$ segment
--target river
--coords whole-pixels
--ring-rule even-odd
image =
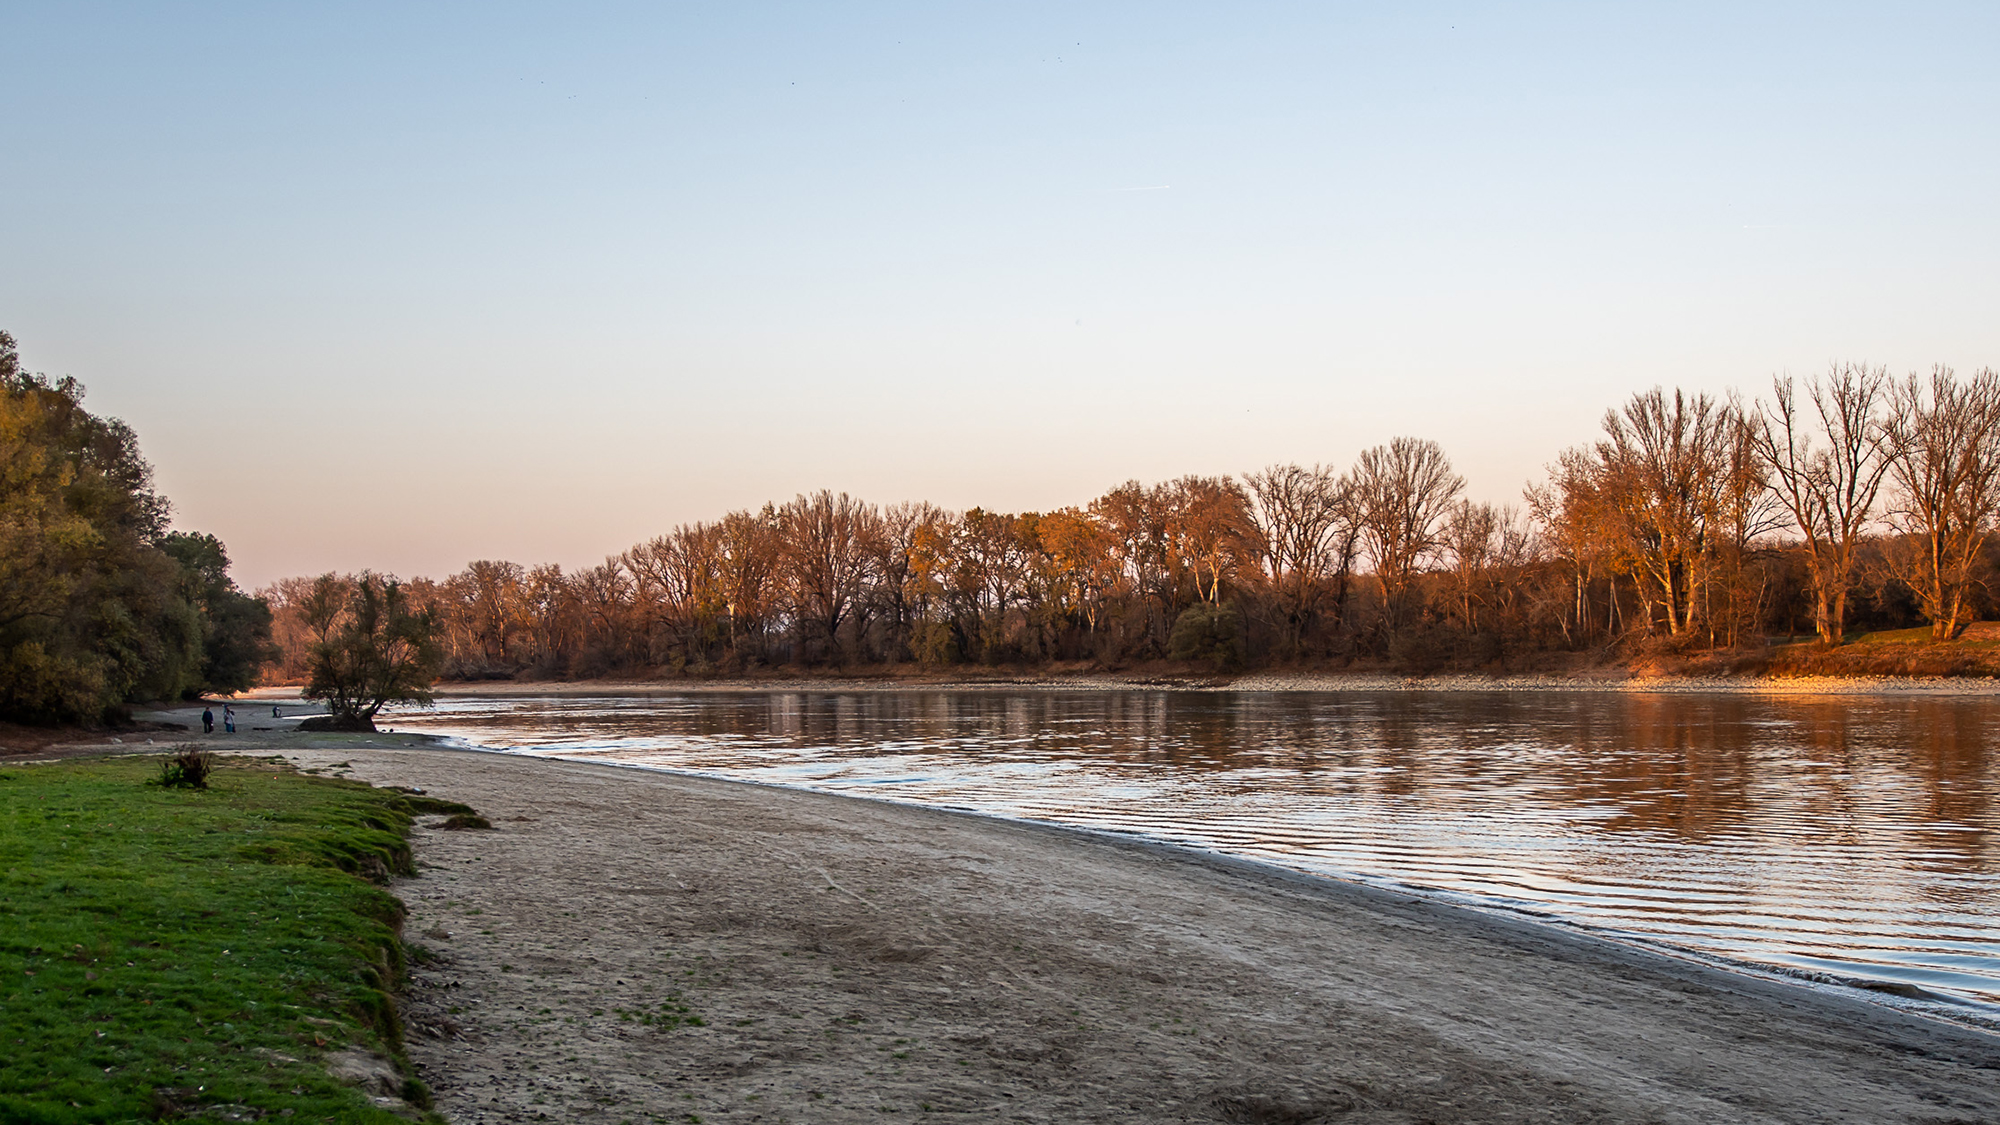
[[[433,712],[399,712],[386,723],[514,752],[664,768],[1131,833],[1344,877],[1421,887],[1781,971],[1920,987],[1993,1020],[2000,1004],[2000,703],[1964,698],[1810,698],[1602,692],[1272,693],[918,691],[443,697]]]

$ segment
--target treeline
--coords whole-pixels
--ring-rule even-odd
[[[1201,661],[1217,668],[1377,661],[1405,668],[1492,667],[1647,650],[1760,647],[1771,634],[1809,633],[1838,646],[1849,626],[1894,627],[1928,621],[1941,641],[1990,608],[1991,534],[2000,500],[2000,380],[1990,371],[1895,378],[1882,369],[1845,364],[1803,384],[1778,379],[1769,402],[1651,390],[1606,413],[1602,438],[1563,452],[1520,507],[1473,503],[1437,443],[1404,437],[1365,452],[1348,468],[1284,464],[1247,474],[1124,484],[1080,507],[1013,514],[905,503],[884,507],[826,491],[681,527],[581,571],[482,560],[443,580],[410,579],[402,590],[441,624],[447,677],[471,678],[740,673],[781,666],[1121,665],[1158,659]],[[284,656],[268,674],[294,683],[306,675],[312,601],[338,576],[281,581],[267,590]]]
[[[271,613],[265,602],[242,593],[228,576],[229,562],[222,543],[212,536],[168,531],[169,503],[152,489],[152,469],[140,455],[136,436],[123,422],[94,416],[82,406],[83,390],[71,377],[56,381],[22,370],[14,338],[0,331],[0,721],[37,724],[105,721],[128,703],[238,690],[253,684],[258,666],[279,655],[269,642]]]

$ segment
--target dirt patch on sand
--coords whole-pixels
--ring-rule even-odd
[[[411,940],[428,948],[406,1011],[412,1057],[452,1122],[581,1121],[829,1122],[916,1119],[1076,1122],[1963,1122],[2000,1120],[2000,1041],[1882,1009],[1430,902],[1114,839],[876,802],[597,766],[438,750],[284,750],[289,758],[474,804],[494,831],[417,830],[419,877],[400,883]]]

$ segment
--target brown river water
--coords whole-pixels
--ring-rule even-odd
[[[1418,887],[1678,949],[1825,980],[1915,986],[1991,1027],[2000,1005],[2000,702],[1958,698],[1794,698],[1579,692],[1311,693],[912,691],[443,698],[432,712],[402,712],[387,721],[492,749],[692,772],[1129,833],[1340,877]]]

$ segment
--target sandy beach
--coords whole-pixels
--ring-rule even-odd
[[[419,876],[395,887],[411,910],[407,937],[431,951],[405,1004],[412,1056],[454,1123],[543,1120],[832,1122],[919,1119],[1074,1122],[1972,1122],[2000,1120],[2000,1038],[1907,1015],[1866,1000],[1718,970],[1544,925],[1143,842],[872,801],[603,766],[414,747],[309,748],[289,737],[270,743],[300,765],[470,802],[495,822],[494,832],[416,830]]]

